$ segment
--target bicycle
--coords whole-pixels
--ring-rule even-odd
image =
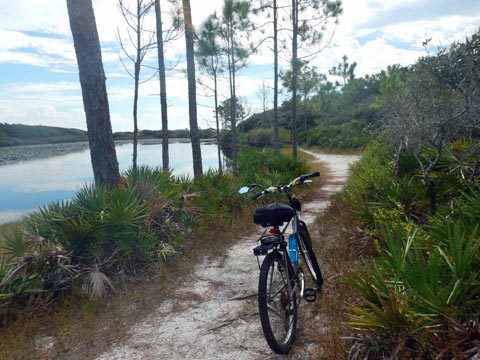
[[[278,192],[285,194],[288,200],[288,204],[280,203],[273,203],[258,207],[255,211],[253,218],[255,223],[262,226],[265,230],[259,239],[260,244],[252,250],[257,258],[260,270],[258,288],[258,302],[261,325],[267,342],[271,349],[278,354],[287,354],[294,344],[297,324],[297,309],[302,299],[311,302],[316,300],[317,292],[322,289],[323,279],[319,264],[313,250],[310,236],[306,224],[300,218],[301,203],[292,188],[312,181],[307,179],[320,176],[319,171],[309,174],[301,175],[287,185],[265,188],[258,184],[254,184],[242,187],[237,191],[241,194],[245,194],[255,188],[261,188],[261,191],[251,196],[252,201],[265,195]],[[305,288],[305,276],[299,262],[299,251],[317,287]],[[288,241],[285,240],[285,233],[291,221],[293,231],[288,237]],[[265,257],[260,267],[259,255]]]

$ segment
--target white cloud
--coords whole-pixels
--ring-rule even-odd
[[[79,84],[67,82],[59,82],[57,83],[31,83],[5,84],[0,86],[0,122],[13,123],[20,123],[32,125],[36,125],[41,124],[45,125],[80,128],[86,128],[82,99],[80,93]]]
[[[357,61],[356,75],[361,76],[375,73],[392,64],[408,65],[414,63],[417,58],[426,54],[421,43],[428,38],[432,38],[431,45],[435,48],[440,45],[445,46],[455,41],[463,40],[466,36],[478,29],[478,10],[469,16],[455,14],[450,8],[436,12],[444,15],[431,19],[409,21],[407,16],[399,17],[399,21],[392,25],[386,24],[374,28],[368,27],[376,18],[399,7],[410,11],[413,19],[418,7],[423,7],[422,2],[418,0],[388,0],[381,1],[369,0],[360,2],[356,0],[343,0],[344,11],[335,33],[333,44],[317,56],[312,62],[322,72],[327,73],[330,68],[340,62],[342,56],[346,54],[350,61]],[[442,2],[452,3],[452,0],[444,0],[440,2],[435,2],[436,6],[442,8]]]
[[[432,45],[447,45],[453,41],[460,40],[478,28],[479,7],[477,0],[466,0],[460,4],[452,0],[343,0],[344,12],[337,27],[332,45],[312,59],[312,64],[325,73],[347,53],[350,60],[358,62],[357,77],[376,72],[393,63],[410,64],[424,53],[420,43],[425,39],[432,37]],[[67,76],[78,72],[68,21],[66,2],[57,0],[18,0],[5,2],[0,13],[0,67],[15,63],[47,68],[55,73],[56,80],[64,72]],[[45,83],[32,77],[32,83],[13,83],[0,85],[0,122],[40,123],[85,128],[80,88],[78,83],[65,82]],[[117,131],[131,129],[131,104],[133,96],[133,83],[118,61],[120,51],[116,39],[117,27],[124,29],[125,25],[114,0],[93,0],[105,68],[113,129]],[[176,61],[178,54],[183,54],[178,69],[168,74],[167,85],[170,124],[171,128],[188,128],[187,83],[185,76],[181,71],[184,66],[185,39],[181,38],[167,45],[167,60]],[[273,63],[270,43],[265,42],[258,53],[250,58],[248,67],[237,76],[238,95],[246,97],[256,108],[258,101],[256,94],[264,78],[272,78],[267,67]],[[160,129],[160,107],[158,97],[158,81],[154,80],[140,86],[139,128]],[[203,20],[215,10],[220,11],[224,0],[192,0],[191,4],[194,25],[198,28]],[[198,117],[202,127],[210,125],[213,117],[211,108],[212,100],[202,96],[202,90],[199,85],[196,90],[199,97]],[[220,85],[221,101],[228,97],[228,82],[222,81]],[[289,62],[287,53],[280,58],[282,68],[287,67]],[[156,55],[154,50],[147,59],[153,66],[156,62]],[[435,6],[430,15],[420,16],[428,6]],[[263,14],[256,18],[257,23],[267,21]],[[393,23],[378,22],[390,17]],[[257,41],[265,35],[255,34]],[[470,7],[472,13],[465,13]]]
[[[67,9],[66,6],[66,1],[50,0],[37,0],[33,1],[25,0],[19,0],[15,1],[6,1],[2,2],[2,10],[0,13],[0,27],[4,29],[8,29],[16,31],[38,31],[55,34],[65,34],[69,30]]]
[[[113,132],[124,131],[132,131],[133,127],[133,122],[131,117],[128,117],[123,114],[117,112],[113,110],[111,110],[111,114],[110,115],[112,127]]]

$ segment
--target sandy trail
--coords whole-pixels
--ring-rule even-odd
[[[256,300],[258,273],[257,259],[253,255],[252,248],[257,245],[257,240],[261,233],[260,228],[258,232],[240,239],[229,249],[224,257],[212,260],[206,260],[200,263],[191,279],[186,282],[179,284],[174,297],[165,301],[149,318],[136,324],[129,330],[127,339],[122,344],[115,344],[109,351],[99,355],[98,360],[127,359],[274,359],[278,358],[305,359],[311,357],[308,341],[301,339],[302,333],[301,324],[303,320],[300,313],[299,324],[300,328],[297,332],[297,343],[288,357],[275,356],[269,348],[263,336],[259,319]],[[309,224],[329,205],[330,195],[341,190],[348,174],[348,167],[359,158],[353,155],[332,155],[315,153],[306,151],[329,168],[331,176],[312,201],[303,204],[302,219]],[[299,312],[304,311],[308,304],[302,303]]]

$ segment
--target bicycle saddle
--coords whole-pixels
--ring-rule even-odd
[[[295,213],[295,210],[290,206],[285,204],[277,203],[272,203],[260,207],[256,209],[253,218],[253,222],[263,227],[274,226],[281,226],[285,222],[287,222],[291,220]]]

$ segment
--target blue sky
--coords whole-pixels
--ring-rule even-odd
[[[65,0],[17,0],[3,3],[0,15],[0,122],[10,123],[35,124],[80,128],[86,128],[75,56],[68,21]],[[378,72],[389,64],[399,63],[405,65],[413,63],[419,56],[426,55],[421,42],[432,37],[431,47],[445,46],[470,34],[480,26],[480,0],[344,0],[344,12],[337,27],[331,45],[310,62],[325,74],[345,54],[358,63],[357,76]],[[132,116],[133,80],[126,74],[119,60],[120,51],[115,35],[118,27],[122,33],[123,23],[114,0],[93,0],[101,44],[110,104],[113,131],[127,131],[132,129]],[[263,81],[272,84],[271,73],[272,56],[265,42],[261,52],[250,59],[249,66],[243,70],[238,79],[238,93],[247,99],[253,111],[259,109],[258,91]],[[184,57],[176,71],[170,72],[167,81],[167,94],[169,98],[169,128],[176,129],[188,127],[187,88],[184,73]],[[158,97],[158,81],[150,81],[140,88],[139,125],[140,129],[160,129],[160,107]],[[198,26],[212,12],[221,9],[222,0],[191,0],[194,25]],[[207,106],[198,106],[200,127],[213,126],[212,109]],[[184,38],[168,46],[166,57],[172,61],[184,51]],[[198,87],[199,105],[211,105],[211,100],[202,96],[203,90]],[[221,94],[227,94],[227,86],[224,82]],[[149,57],[150,61],[155,61],[153,52]],[[284,58],[282,66],[286,67],[288,62]]]

